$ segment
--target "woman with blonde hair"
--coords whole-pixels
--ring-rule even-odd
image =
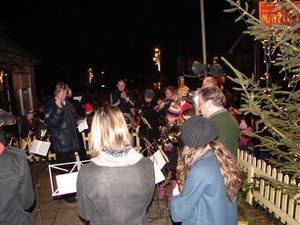
[[[111,225],[109,224],[120,225],[128,224],[135,225],[148,225],[148,220],[146,212],[148,206],[151,202],[154,192],[155,185],[153,164],[149,158],[145,158],[132,147],[131,135],[128,131],[125,120],[120,109],[114,106],[107,105],[99,109],[95,114],[93,119],[91,131],[92,133],[91,146],[93,150],[91,162],[85,165],[80,169],[77,180],[77,202],[79,215],[91,225]]]
[[[182,222],[182,225],[237,225],[237,210],[236,199],[241,183],[240,173],[233,155],[219,142],[215,140],[218,135],[218,131],[215,125],[210,121],[198,116],[193,116],[182,124],[181,131],[181,137],[184,145],[181,158],[177,167],[178,179],[178,186],[180,194],[173,197],[171,201],[171,213],[173,221],[178,222]]]

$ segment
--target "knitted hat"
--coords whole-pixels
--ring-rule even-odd
[[[86,103],[85,106],[85,110],[86,114],[91,113],[93,110],[93,108],[90,103]]]
[[[145,98],[149,98],[153,99],[155,95],[154,91],[151,89],[147,89],[145,92],[144,96]]]
[[[167,111],[167,115],[171,116],[172,117],[179,117],[180,109],[175,103],[171,103],[171,104]]]
[[[194,116],[189,119],[185,121],[181,127],[181,138],[185,146],[191,147],[195,147],[195,148],[204,146],[210,142],[218,137],[219,133],[217,127],[209,120],[199,116]]]

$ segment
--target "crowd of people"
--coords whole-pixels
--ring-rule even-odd
[[[75,162],[75,150],[82,161],[91,158],[91,163],[86,164],[80,169],[77,180],[77,196],[62,196],[65,201],[72,202],[77,201],[79,216],[91,224],[148,224],[147,209],[153,198],[155,187],[155,176],[152,161],[148,158],[157,150],[154,146],[159,146],[168,159],[163,171],[166,179],[158,185],[157,199],[168,199],[171,204],[171,215],[173,221],[188,225],[197,224],[222,224],[226,225],[237,224],[237,209],[236,202],[238,192],[241,186],[241,177],[236,160],[238,148],[253,152],[253,144],[251,139],[240,131],[253,132],[254,121],[250,115],[243,116],[241,112],[231,104],[227,104],[227,98],[214,77],[206,77],[193,100],[188,89],[184,84],[176,88],[169,86],[164,89],[164,96],[152,89],[143,90],[143,101],[137,101],[134,96],[127,88],[125,80],[119,80],[114,91],[110,93],[108,98],[100,104],[93,98],[86,97],[81,103],[72,97],[72,91],[66,83],[60,82],[56,85],[53,97],[35,114],[30,108],[20,123],[20,137],[24,139],[44,139],[41,130],[47,130],[52,152],[56,153],[56,163]],[[91,156],[87,155],[78,126],[86,119],[89,128],[82,132],[91,133]],[[30,197],[24,206],[21,200],[8,199],[5,206],[0,205],[0,213],[6,211],[10,201],[16,201],[24,211],[31,206],[33,195],[30,190],[26,190]],[[139,153],[134,147],[131,130],[138,132],[140,137],[142,149]],[[24,185],[30,186],[30,175],[27,171],[22,179],[27,179]],[[9,221],[10,217],[0,218],[0,224],[4,221]],[[10,147],[5,147],[4,153],[9,154]],[[1,190],[0,199],[3,198],[5,190]],[[168,193],[168,185],[172,186],[172,192]],[[4,154],[0,153],[0,161],[4,159]],[[0,171],[0,181],[2,185],[3,180]],[[29,166],[23,162],[25,169]]]

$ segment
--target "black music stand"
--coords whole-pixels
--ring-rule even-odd
[[[34,175],[34,189],[36,197],[36,209],[35,209],[39,216],[39,221],[40,225],[42,225],[42,220],[40,202],[39,189],[40,185],[38,181],[37,162],[36,157],[44,156],[45,157],[48,153],[49,148],[50,146],[50,142],[45,142],[37,140],[34,140],[28,148],[30,154],[33,161]]]

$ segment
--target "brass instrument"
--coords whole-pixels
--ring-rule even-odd
[[[169,141],[175,144],[179,143],[180,141],[180,126],[178,125],[176,125],[171,127],[167,135],[166,136],[167,127],[164,127],[162,131],[161,132],[162,135],[157,141],[161,146]]]
[[[169,132],[168,138],[171,142],[175,143],[179,143],[180,139],[180,134],[181,134],[180,130],[180,126],[175,126],[171,127],[171,128]]]
[[[166,98],[164,99],[159,103],[155,106],[154,107],[154,108],[156,111],[160,111],[164,106],[164,105],[168,103],[169,100]]]

